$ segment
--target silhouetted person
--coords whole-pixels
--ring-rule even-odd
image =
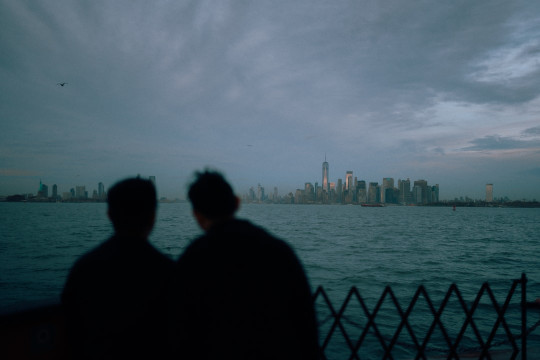
[[[205,234],[193,241],[180,257],[176,265],[173,280],[172,312],[175,353],[179,359],[216,359],[220,358],[245,359],[318,359],[318,334],[310,287],[301,264],[293,251],[286,243],[247,221],[236,219],[234,215],[239,205],[239,199],[234,195],[231,187],[219,173],[206,171],[197,175],[188,192],[195,218]]]
[[[113,225],[115,232],[112,237],[80,258],[74,265],[70,272],[62,294],[62,300],[67,318],[68,333],[72,346],[73,358],[96,359],[150,358],[163,358],[167,349],[167,332],[165,289],[172,269],[173,261],[155,249],[147,240],[154,224],[157,204],[155,187],[150,181],[137,178],[132,178],[120,182],[113,186],[108,193],[108,215]]]

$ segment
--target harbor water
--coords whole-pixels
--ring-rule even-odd
[[[288,242],[293,247],[303,264],[313,290],[321,285],[337,312],[351,287],[355,286],[371,312],[387,285],[391,288],[402,308],[406,309],[417,288],[422,284],[437,307],[452,283],[456,284],[466,302],[470,304],[486,281],[498,302],[504,302],[514,279],[519,279],[524,272],[527,277],[527,301],[540,297],[540,209],[506,208],[458,208],[454,211],[451,207],[410,207],[392,206],[377,208],[336,205],[270,205],[246,204],[241,206],[238,216],[248,219]],[[25,303],[58,300],[70,267],[79,256],[104,240],[113,232],[106,215],[106,205],[102,203],[0,203],[0,308],[5,309]],[[157,222],[150,241],[164,253],[176,259],[193,238],[202,233],[193,220],[189,203],[164,203],[159,205]],[[362,314],[361,306],[356,302],[351,305],[348,334],[356,340],[361,331],[361,325],[354,329],[355,324],[363,321],[354,319],[354,307]],[[320,297],[316,303],[322,330],[327,331],[332,323],[325,315],[329,310]],[[329,357],[338,357],[345,340],[336,334],[328,346]],[[540,313],[533,311],[528,315],[531,324],[538,320]],[[538,341],[540,328],[530,334],[531,341]],[[376,319],[384,329],[385,314]],[[488,306],[491,300],[482,298],[481,305]],[[395,317],[390,316],[387,322],[395,322]],[[434,317],[427,312],[427,319]]]

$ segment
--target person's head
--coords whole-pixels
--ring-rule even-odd
[[[151,181],[138,178],[128,178],[117,183],[109,190],[107,195],[108,213],[110,219],[117,233],[125,233],[138,234],[146,236],[150,233],[154,224],[157,205],[157,199],[155,187]]]
[[[216,171],[206,170],[203,172],[195,172],[195,179],[189,187],[188,196],[192,206],[194,214],[200,226],[206,231],[213,224],[233,217],[239,205],[239,200],[234,194],[232,188],[220,173]]]

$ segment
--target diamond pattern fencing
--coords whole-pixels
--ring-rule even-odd
[[[326,359],[457,359],[467,358],[488,359],[527,359],[527,337],[540,323],[527,327],[526,277],[523,273],[520,279],[513,280],[505,299],[497,301],[489,284],[484,282],[471,304],[466,302],[457,286],[452,284],[439,304],[435,304],[423,286],[419,286],[407,307],[402,307],[391,288],[387,286],[371,311],[356,286],[351,288],[340,308],[334,307],[323,287],[319,286],[313,296],[319,319],[319,328],[321,339],[321,358]]]

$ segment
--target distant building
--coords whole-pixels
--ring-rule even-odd
[[[301,204],[303,203],[303,199],[304,191],[300,189],[297,189],[294,196],[294,203],[297,204]]]
[[[75,198],[80,199],[86,199],[87,197],[87,193],[85,189],[85,186],[76,186],[75,189]]]
[[[336,186],[336,195],[337,199],[336,199],[338,203],[341,203],[342,201],[343,190],[342,179],[338,179]]]
[[[257,201],[259,202],[263,202],[265,199],[264,187],[261,186],[261,184],[258,184],[257,189]]]
[[[392,178],[383,178],[383,180],[381,188],[381,202],[384,203],[386,202],[386,196],[387,194],[391,196],[391,192],[393,194],[394,183],[394,179]],[[386,190],[391,189],[391,191],[386,192],[388,191]]]
[[[368,203],[376,203],[380,201],[380,196],[379,192],[380,190],[379,186],[377,182],[371,182],[369,183],[368,194]]]
[[[361,180],[357,182],[356,190],[357,196],[357,202],[360,203],[366,203],[367,201],[367,196],[366,181],[362,180]]]
[[[425,180],[417,180],[415,181],[414,182],[414,187],[416,187],[417,185],[420,189],[420,195],[419,194],[413,194],[414,202],[414,203],[419,204],[427,204],[428,202],[428,193],[427,186],[428,188],[427,181]],[[419,196],[420,196],[420,200],[419,201]]]
[[[349,191],[350,190],[353,188],[353,171],[348,171],[346,172],[345,185],[345,190]]]
[[[315,194],[314,187],[311,183],[307,182],[309,183],[305,183],[304,194],[304,203],[311,203],[313,202],[315,198]]]
[[[42,183],[42,182],[40,179],[39,190],[38,188],[37,198],[42,198],[40,199],[47,198],[48,198],[48,186]]]
[[[40,189],[38,193],[38,198],[42,198],[44,199],[48,198],[48,186],[44,184],[41,184],[40,187]]]
[[[437,184],[432,187],[432,202],[436,203],[439,202],[439,184]]]
[[[59,199],[58,198],[58,189],[57,184],[54,184],[52,188],[52,198],[55,200]]]
[[[104,185],[102,182],[99,182],[98,187],[98,197],[100,200],[104,200],[106,199],[106,195]]]
[[[425,200],[424,204],[431,203],[432,201],[432,187],[428,186],[426,186],[425,193]]]
[[[252,187],[251,186],[248,192],[247,198],[248,202],[254,202],[256,197],[254,188]]]
[[[414,185],[412,191],[412,202],[415,204],[422,204],[423,202],[423,190],[421,186],[419,185]]]
[[[385,188],[384,193],[385,204],[386,203],[390,204],[394,203],[397,203],[398,199],[398,193],[397,189],[393,188]],[[382,190],[381,192],[381,197],[382,195]]]
[[[329,188],[329,165],[327,161],[326,162],[326,157],[325,155],[325,160],[322,165],[322,185],[323,191],[329,192],[327,191],[331,190]]]
[[[315,195],[317,204],[318,203],[326,203],[327,201],[328,196],[328,192],[324,191],[324,193],[322,187],[318,187],[316,190],[316,194]]]
[[[486,202],[493,202],[493,184],[486,184]]]
[[[402,204],[407,204],[411,203],[411,193],[410,180],[408,177],[407,180],[398,180],[399,194],[399,198],[398,202]]]

